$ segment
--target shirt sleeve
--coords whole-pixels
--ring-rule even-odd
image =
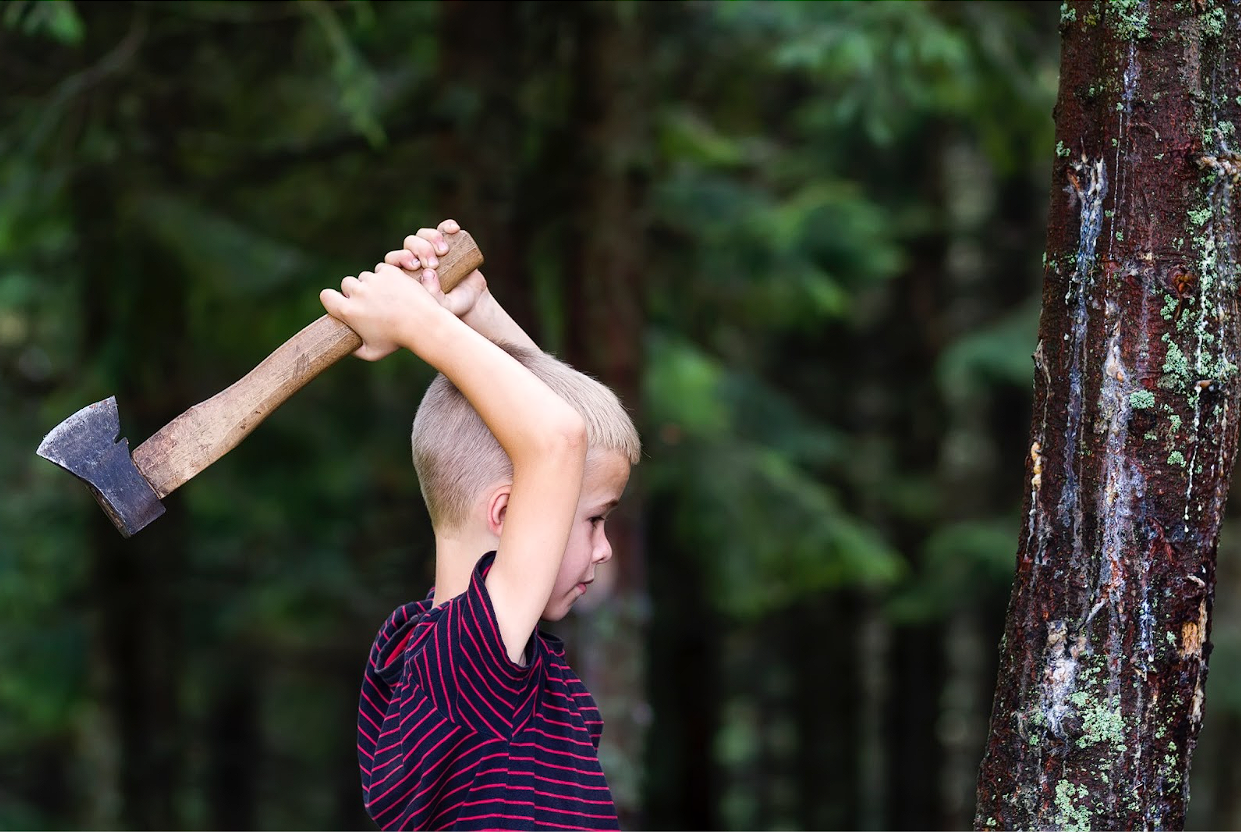
[[[358,742],[359,761],[365,774],[369,775],[379,744],[384,725],[393,709],[401,706],[401,692],[408,686],[403,684],[405,661],[402,657],[410,647],[419,619],[430,605],[429,601],[407,604],[394,611],[381,628],[374,642],[365,668],[359,701]]]
[[[413,659],[413,674],[438,711],[455,723],[465,725],[478,732],[510,739],[529,719],[537,695],[544,662],[539,639],[532,636],[526,647],[527,663],[523,666],[511,661],[505,649],[484,579],[494,555],[490,553],[475,567],[468,590],[434,611],[433,633]]]

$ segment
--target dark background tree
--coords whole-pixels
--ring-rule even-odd
[[[1042,313],[1035,355],[1035,395],[1023,527],[987,749],[979,777],[978,828],[1183,828],[1189,793],[1189,766],[1202,723],[1218,542],[1237,444],[1238,385],[1237,222],[1231,190],[1241,182],[1234,124],[1241,119],[1241,16],[1235,4],[1223,7],[1076,3],[1062,12],[1064,35]]]
[[[276,2],[9,3],[0,12],[0,463],[0,827],[365,828],[352,741],[360,665],[380,621],[429,582],[431,537],[409,461],[408,424],[430,374],[413,356],[338,364],[287,403],[237,449],[168,500],[169,514],[131,541],[120,540],[85,491],[32,453],[45,431],[79,407],[115,392],[132,441],[233,381],[319,312],[317,290],[370,265],[413,229],[451,214],[478,237],[497,293],[541,343],[617,387],[638,418],[649,455],[637,469],[609,597],[563,626],[609,717],[602,754],[627,826],[649,828],[959,828],[970,824],[1021,513],[1049,180],[1059,42],[1055,4],[644,4]],[[1237,534],[1227,518],[1221,536],[1210,707],[1195,758],[1191,827],[1241,826],[1229,746],[1241,732]]]

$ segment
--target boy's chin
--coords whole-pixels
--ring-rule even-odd
[[[557,622],[563,619],[567,616],[571,605],[567,604],[559,604],[555,606],[549,605],[543,612],[541,619],[548,622]]]

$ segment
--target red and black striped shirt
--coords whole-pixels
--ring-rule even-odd
[[[358,751],[366,809],[383,829],[618,829],[617,812],[596,754],[603,724],[593,698],[567,663],[561,641],[536,629],[527,647],[525,667],[511,661],[504,647],[484,579],[494,557],[494,551],[478,561],[468,591],[435,608],[430,597],[397,609],[377,634],[365,672],[359,704]]]

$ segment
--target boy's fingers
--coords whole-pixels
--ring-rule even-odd
[[[347,276],[342,280],[340,294],[345,298],[350,298],[360,283],[360,280],[352,276]],[[362,274],[366,274],[364,271]]]
[[[460,230],[460,227],[456,221],[452,219],[444,219],[438,226],[438,230],[447,234],[454,234]]]
[[[431,269],[424,269],[419,276],[422,284],[431,294],[438,294],[441,290],[437,272]]]
[[[442,233],[438,229],[424,228],[419,230],[417,235],[431,244],[436,252],[441,255],[447,253],[448,249],[447,243]]]
[[[448,250],[448,246],[441,230],[437,229],[423,228],[418,232],[418,236],[422,237],[432,243],[439,254],[446,254]]]
[[[343,318],[343,314],[346,300],[340,293],[335,290],[328,288],[324,288],[320,294],[320,300],[326,311],[335,318]]]
[[[411,271],[417,268],[417,257],[412,253],[405,249],[390,251],[385,255],[384,262],[397,267],[406,269]]]
[[[432,242],[416,234],[407,237],[404,242],[404,247],[417,257],[421,265],[433,268],[438,266],[435,247]],[[416,264],[413,268],[417,268]]]

